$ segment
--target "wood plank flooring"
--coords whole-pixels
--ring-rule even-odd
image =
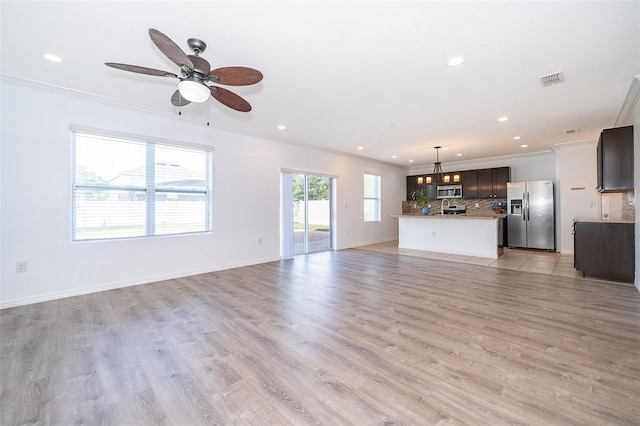
[[[0,425],[50,425],[91,424],[119,425],[302,424],[351,424],[490,425],[511,424],[552,425],[640,424],[640,295],[632,285],[532,273],[360,250],[318,253],[287,260],[1,310],[0,315]]]

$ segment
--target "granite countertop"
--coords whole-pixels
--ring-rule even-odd
[[[623,219],[599,218],[601,217],[574,217],[573,221],[576,222],[582,222],[605,223],[635,223],[635,220]]]
[[[391,215],[391,217],[416,218],[420,218],[431,219],[435,218],[446,219],[482,219],[486,220],[488,219],[493,220],[497,219],[506,218],[506,214],[481,215],[455,214],[447,214],[443,215],[439,214],[431,214],[427,215],[419,214],[397,214],[395,215]]]

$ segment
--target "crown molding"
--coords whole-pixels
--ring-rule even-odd
[[[633,112],[638,103],[638,101],[640,98],[640,75],[636,75],[633,79],[627,95],[619,113],[614,123],[614,127],[618,127],[625,126],[633,124],[632,119]]]
[[[121,108],[177,119],[178,117],[175,113],[169,110],[158,108],[152,108],[90,93],[76,90],[0,73],[0,87],[2,82],[7,82],[27,87],[31,87],[71,96],[73,96]],[[227,124],[212,122],[208,127],[230,132],[268,140],[279,143],[290,145],[315,151],[324,152],[339,156],[351,158],[403,170],[407,172],[410,170],[410,166],[399,164],[346,152],[279,137],[270,136],[259,132]],[[184,114],[178,118],[185,121],[195,124],[203,125],[206,121]],[[80,128],[83,126],[77,125],[72,125],[72,128]]]
[[[552,151],[557,151],[557,150],[566,148],[570,148],[578,146],[592,145],[593,146],[597,145],[597,140],[593,139],[589,139],[591,140],[584,140],[569,142],[558,143],[551,146]]]

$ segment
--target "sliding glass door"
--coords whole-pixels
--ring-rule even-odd
[[[283,254],[285,258],[297,255],[323,251],[332,249],[332,218],[331,191],[333,179],[330,177],[298,173],[282,172],[283,189],[282,206]]]

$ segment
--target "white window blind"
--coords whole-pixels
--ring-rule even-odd
[[[211,231],[211,151],[122,138],[109,137],[80,132],[73,132],[73,240],[107,239],[204,232]]]
[[[364,222],[373,222],[380,221],[380,200],[381,196],[380,185],[381,180],[380,176],[369,174],[364,174]]]

